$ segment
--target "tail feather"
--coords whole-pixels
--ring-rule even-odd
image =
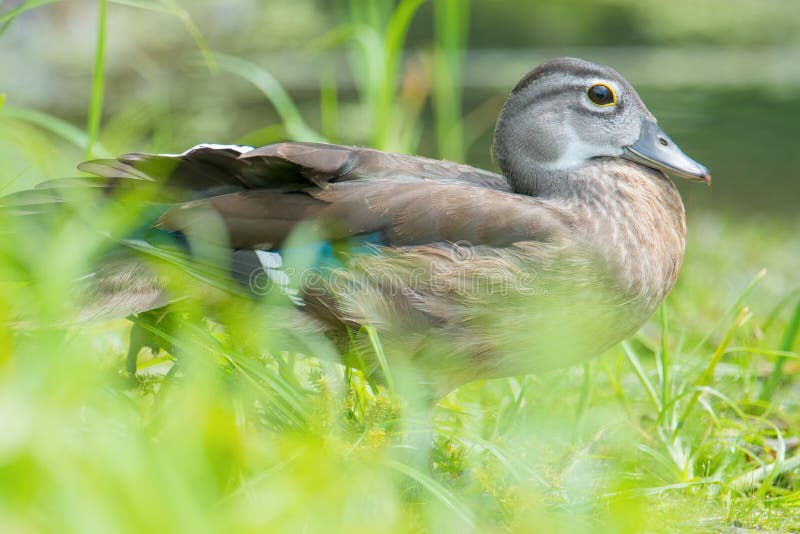
[[[0,198],[0,215],[31,218],[41,225],[57,224],[61,217],[48,217],[70,209],[79,216],[88,203],[103,200],[136,217],[137,224],[121,236],[108,234],[106,228],[95,228],[109,237],[109,257],[98,258],[99,267],[79,284],[96,303],[94,316],[116,316],[145,311],[164,304],[166,281],[154,262],[178,269],[208,287],[242,295],[278,290],[296,304],[301,304],[282,265],[284,247],[298,248],[307,245],[317,252],[306,254],[312,267],[336,267],[341,251],[375,252],[377,246],[393,244],[384,240],[390,233],[398,244],[409,241],[404,233],[387,231],[392,221],[425,219],[428,209],[407,210],[415,201],[407,193],[426,179],[438,184],[460,179],[483,186],[495,179],[486,173],[416,157],[387,154],[360,148],[310,143],[283,143],[254,149],[241,146],[199,145],[179,154],[127,154],[115,159],[101,159],[83,163],[79,168],[93,176],[67,178],[46,182],[34,189]],[[289,244],[289,237],[303,221],[312,221],[307,237]],[[438,229],[440,222],[435,220],[427,226]],[[392,209],[401,214],[393,218],[387,215]],[[390,206],[386,197],[396,201]]]

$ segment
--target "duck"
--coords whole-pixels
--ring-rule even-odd
[[[662,130],[631,84],[612,68],[567,56],[538,65],[519,81],[508,96],[495,126],[492,151],[499,173],[452,162],[365,148],[312,142],[285,142],[260,147],[202,144],[179,154],[130,153],[114,159],[88,161],[79,167],[91,175],[80,184],[100,188],[108,200],[141,192],[150,199],[137,234],[120,240],[118,253],[110,254],[82,284],[89,318],[130,317],[166,308],[186,296],[201,301],[214,286],[287,303],[295,322],[333,341],[347,364],[377,375],[384,371],[378,357],[357,349],[359,335],[366,327],[378,335],[391,368],[407,370],[412,382],[439,397],[471,381],[542,372],[583,362],[600,354],[636,332],[654,313],[675,284],[685,251],[686,217],[680,194],[669,175],[710,184],[709,169],[687,156]],[[198,282],[191,295],[176,294],[158,263],[176,265]],[[57,180],[40,186],[37,195],[78,185]],[[2,199],[3,206],[15,205],[14,195]]]

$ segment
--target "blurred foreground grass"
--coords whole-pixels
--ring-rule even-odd
[[[111,213],[93,199],[85,199],[79,213],[67,214],[46,227],[22,226],[9,216],[0,220],[0,321],[24,315],[38,321],[0,329],[0,532],[280,531],[331,532],[481,531],[558,532],[726,531],[736,527],[782,531],[800,527],[800,400],[800,354],[793,352],[800,313],[797,257],[800,221],[789,215],[763,220],[726,218],[698,212],[689,213],[689,243],[680,281],[660,314],[634,338],[581,368],[467,385],[436,406],[432,471],[420,467],[427,454],[413,445],[425,426],[405,400],[338,364],[331,348],[321,339],[310,356],[265,350],[282,334],[281,310],[266,304],[222,310],[224,328],[188,306],[173,341],[175,354],[144,355],[134,377],[124,371],[129,322],[74,325],[73,284],[106,245],[100,231],[133,224],[126,214]],[[407,25],[422,2],[404,1],[394,11],[351,0],[346,23],[316,43],[321,48],[351,44],[365,124],[364,142],[380,147],[414,152],[420,140],[421,108],[431,99],[439,151],[456,159],[463,153],[458,51],[468,17],[456,1],[437,1],[437,45],[419,69],[404,67],[400,57]],[[34,176],[60,172],[77,162],[87,148],[95,154],[141,147],[143,136],[157,150],[160,138],[176,142],[180,127],[150,109],[141,115],[124,106],[97,127],[105,88],[97,76],[86,131],[34,110],[0,109],[0,175],[7,193]],[[255,142],[277,136],[337,139],[340,102],[331,79],[320,90],[320,132],[314,131],[270,74],[239,58],[205,53],[207,62],[253,82],[279,111],[281,125],[251,135]],[[98,35],[97,69],[102,73],[104,40]],[[781,360],[772,394],[765,388]],[[437,76],[425,77],[432,64]]]
[[[51,326],[3,331],[0,347],[0,531],[56,531],[270,531],[345,532],[464,531],[471,525],[481,531],[567,532],[718,531],[732,525],[779,530],[800,525],[798,462],[798,354],[790,351],[774,398],[765,402],[757,400],[784,340],[797,295],[776,313],[782,276],[791,279],[789,247],[799,246],[797,234],[771,227],[754,228],[697,216],[681,282],[666,306],[667,330],[658,317],[633,340],[579,369],[467,385],[443,400],[435,410],[434,472],[418,467],[425,452],[410,448],[424,426],[403,401],[384,389],[372,390],[359,372],[347,371],[329,358],[265,352],[242,341],[275,330],[278,311],[265,308],[250,317],[232,312],[237,324],[227,330],[205,320],[185,320],[174,340],[180,363],[165,353],[143,358],[135,378],[124,373],[127,323],[58,326],[72,315],[60,302],[71,298],[68,261],[47,263],[43,278],[3,290],[0,308],[5,315],[25,308],[51,320]],[[777,265],[743,301],[724,313],[764,264]],[[64,244],[38,239],[34,259],[57,257]],[[72,258],[87,258],[79,239],[68,246]]]

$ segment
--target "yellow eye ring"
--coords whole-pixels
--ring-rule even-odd
[[[603,107],[613,106],[617,104],[617,96],[614,90],[610,85],[603,83],[599,83],[589,87],[587,90],[587,96],[591,102],[598,106]]]

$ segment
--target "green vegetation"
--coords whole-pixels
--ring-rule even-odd
[[[506,532],[720,532],[736,527],[781,531],[800,528],[800,351],[799,222],[792,213],[731,218],[698,201],[689,214],[689,244],[680,281],[659,314],[635,337],[580,368],[467,385],[441,401],[435,410],[433,468],[426,469],[427,453],[413,447],[427,430],[408,400],[337,363],[338,355],[324,340],[307,338],[308,355],[281,352],[283,309],[270,302],[221,306],[213,322],[191,303],[182,304],[178,328],[169,330],[171,353],[142,354],[134,377],[125,371],[129,321],[87,325],[75,322],[74,283],[108,247],[107,235],[123,235],[134,226],[136,213],[114,211],[95,198],[77,198],[74,207],[39,225],[5,213],[0,220],[0,323],[0,359],[0,531],[145,532],[183,531],[302,532]],[[256,61],[216,50],[219,37],[202,35],[189,13],[170,0],[99,0],[99,24],[94,25],[94,62],[89,56],[83,99],[42,111],[17,106],[13,92],[0,101],[0,184],[4,193],[28,187],[35,181],[69,174],[86,153],[99,156],[134,150],[179,151],[198,141],[228,142],[238,139],[207,137],[212,122],[245,123],[239,142],[264,143],[283,137],[371,144],[380,148],[461,158],[490,130],[497,94],[466,104],[459,81],[467,27],[480,28],[486,11],[475,3],[469,13],[450,0],[335,1],[330,28],[302,45],[312,54],[342,51],[348,65],[331,64],[321,75],[321,87],[296,97]],[[151,99],[123,88],[135,66],[114,64],[109,40],[124,19],[114,18],[122,9],[166,21],[202,61],[180,88],[225,82],[230,100],[174,96],[162,79],[151,79]],[[726,101],[653,87],[670,124],[686,127],[687,152],[694,143],[710,153],[731,152],[721,141],[702,142],[703,119],[685,118],[680,110],[719,106]],[[5,37],[26,17],[70,4],[29,0],[0,15]],[[662,3],[601,2],[624,7],[642,20],[672,13]],[[715,27],[709,15],[690,28],[662,27],[666,44]],[[390,378],[392,357],[369,328],[363,350],[375,351]],[[253,86],[266,96],[275,123],[250,124],[247,109],[268,107]],[[419,46],[417,16],[433,17],[430,44]],[[356,94],[340,89],[340,70],[352,72]],[[196,58],[186,55],[172,62],[177,77]],[[301,19],[311,3],[297,0],[292,8]],[[776,148],[762,139],[751,140],[768,155]],[[319,22],[311,16],[278,33]],[[788,114],[769,131],[788,131]],[[743,44],[757,38],[740,23]],[[89,111],[76,119],[69,110],[88,104]],[[201,104],[203,121],[192,122],[191,111]],[[778,1],[761,17],[780,16]],[[597,28],[601,23],[587,15],[580,23]],[[143,52],[134,68],[148,71]],[[503,2],[485,2],[501,13]],[[788,16],[780,31],[793,29]]]

